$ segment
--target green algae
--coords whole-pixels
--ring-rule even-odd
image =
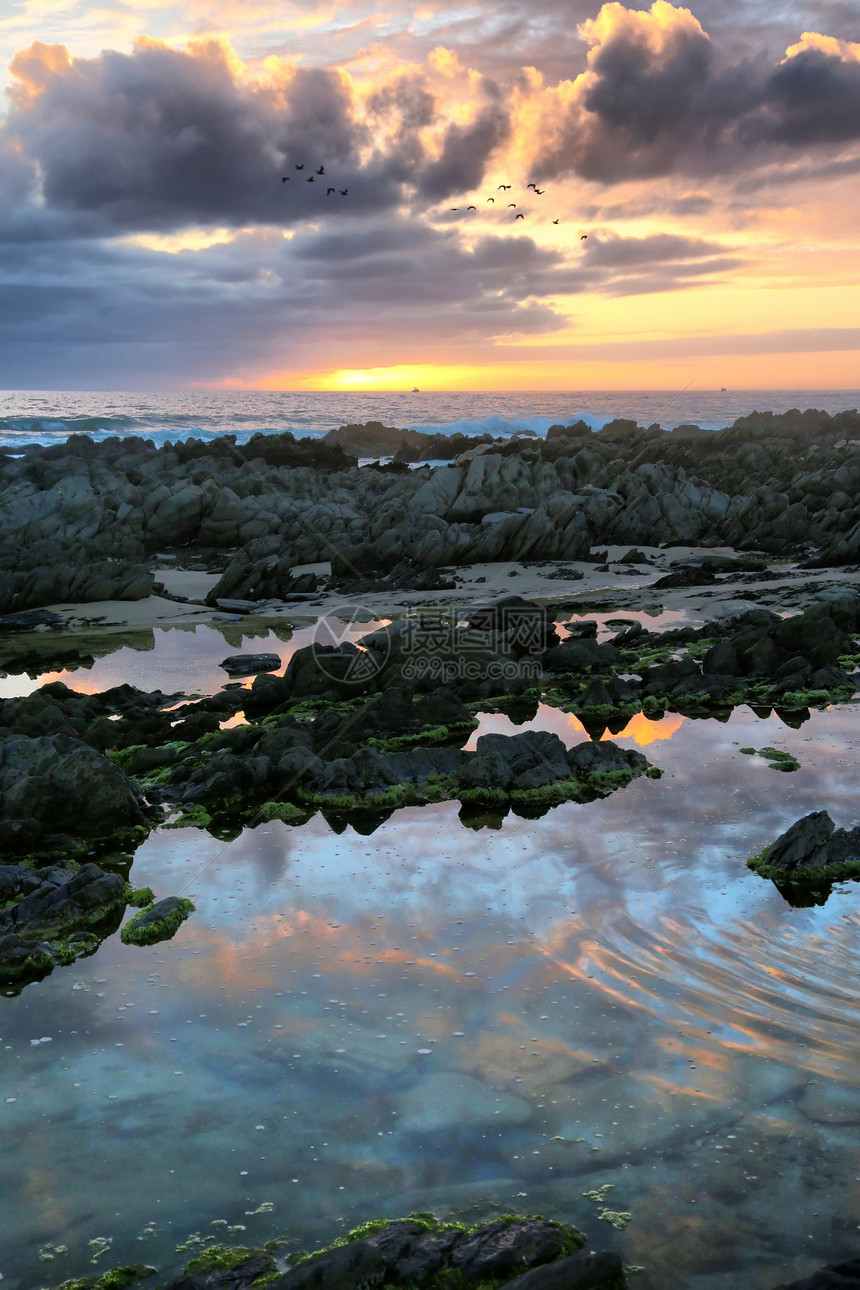
[[[124,1265],[109,1270],[98,1276],[93,1276],[69,1279],[61,1283],[55,1290],[124,1290],[156,1274],[157,1268],[147,1265]]]
[[[279,820],[288,824],[305,824],[311,817],[313,812],[289,802],[271,800],[263,803],[257,808],[255,813],[265,821]]]
[[[205,829],[211,824],[212,816],[206,808],[200,804],[196,803],[184,809],[177,819],[162,825],[166,829],[178,829],[190,827]]]
[[[141,909],[154,903],[154,894],[151,888],[147,887],[140,888],[132,890],[128,898],[128,903],[133,906]]]
[[[769,747],[758,749],[751,747],[744,747],[739,750],[743,755],[754,755],[761,756],[769,762],[772,769],[784,772],[792,772],[800,769],[800,764],[794,756],[787,752]]]

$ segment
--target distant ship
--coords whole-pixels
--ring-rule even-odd
[[[727,392],[727,387],[721,387],[721,392]]]
[[[420,392],[418,388],[419,387],[412,387],[411,392],[415,393]]]

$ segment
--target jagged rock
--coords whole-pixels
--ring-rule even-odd
[[[860,875],[860,825],[852,830],[837,829],[827,811],[818,811],[801,818],[757,856],[748,861],[748,866],[756,872],[780,884],[811,885],[829,884],[842,878]]]

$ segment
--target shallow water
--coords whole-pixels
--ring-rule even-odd
[[[350,826],[337,834],[319,814],[302,829],[266,823],[225,844],[198,830],[160,830],[138,850],[134,884],[192,896],[198,909],[170,943],[143,949],[107,940],[96,955],[0,1001],[0,1187],[17,1201],[0,1215],[0,1271],[11,1288],[53,1283],[90,1269],[97,1237],[111,1242],[94,1267],[144,1260],[170,1271],[191,1255],[174,1252],[194,1231],[254,1243],[282,1234],[305,1247],[368,1217],[425,1208],[475,1219],[515,1209],[566,1218],[646,1270],[637,1284],[662,1290],[773,1286],[856,1250],[860,1119],[856,884],[839,884],[824,908],[793,909],[743,862],[802,813],[826,807],[840,825],[854,822],[858,743],[855,710],[834,707],[794,729],[741,708],[727,722],[634,718],[617,740],[644,749],[665,776],[636,782],[600,803],[557,807],[536,821],[510,815],[479,831],[460,824],[456,803],[400,811],[364,837]],[[783,747],[798,756],[802,770],[785,775],[738,751],[745,745]],[[624,1233],[602,1222],[583,1191],[614,1183],[608,1206],[633,1215]],[[542,709],[535,723],[575,742],[585,737],[574,717]],[[70,1253],[39,1264],[44,1242],[68,1244]],[[481,729],[508,729],[504,716],[484,715]]]

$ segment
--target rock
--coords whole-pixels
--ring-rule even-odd
[[[837,829],[827,811],[818,811],[801,818],[758,855],[747,862],[749,868],[773,881],[797,886],[829,884],[842,878],[860,875],[860,826],[851,830]]]
[[[506,1282],[502,1290],[619,1290],[625,1283],[623,1264],[617,1254],[607,1252],[597,1253],[583,1251],[565,1259],[529,1271],[512,1281]]]
[[[240,614],[249,614],[254,612],[259,606],[259,602],[250,600],[226,598],[216,598],[214,603],[219,608],[226,612]]]
[[[574,1229],[539,1218],[511,1219],[503,1218],[482,1228],[457,1244],[450,1257],[451,1266],[456,1269],[467,1284],[473,1284],[488,1280],[512,1276],[522,1270],[553,1262],[571,1253],[571,1244],[575,1249],[584,1243],[584,1237]]]
[[[504,1218],[471,1232],[441,1224],[431,1215],[415,1215],[408,1219],[389,1222],[369,1236],[317,1254],[289,1270],[274,1283],[280,1290],[319,1287],[329,1290],[357,1290],[362,1286],[387,1284],[406,1287],[431,1284],[435,1278],[446,1275],[452,1285],[477,1287],[490,1281],[497,1284],[522,1271],[567,1258],[584,1244],[585,1237],[572,1226],[538,1218]]]
[[[149,905],[131,919],[121,930],[121,939],[123,943],[144,946],[171,939],[195,907],[189,899],[171,896]]]
[[[274,1258],[265,1254],[255,1254],[228,1268],[216,1267],[206,1271],[194,1271],[164,1284],[160,1290],[249,1290],[255,1281],[278,1270]],[[205,1254],[200,1261],[206,1263]]]
[[[358,1241],[317,1254],[305,1262],[291,1268],[273,1283],[273,1290],[329,1290],[358,1290],[358,1287],[381,1285],[388,1269],[388,1263],[368,1241]]]
[[[26,846],[32,839],[28,821],[36,821],[49,844],[51,835],[66,833],[79,838],[104,838],[127,833],[145,820],[141,798],[123,770],[106,759],[100,752],[67,735],[49,735],[30,739],[17,736],[0,741],[0,821],[21,827],[22,844]]]
[[[218,665],[231,676],[241,676],[274,671],[281,667],[281,659],[279,655],[272,653],[263,653],[259,654],[240,654],[227,657]]]
[[[774,1290],[860,1290],[860,1259],[852,1259],[841,1263],[828,1265],[808,1276],[789,1283],[783,1283]]]
[[[127,902],[128,885],[118,874],[107,873],[91,861],[70,875],[67,868],[59,870],[60,881],[53,880],[49,872],[37,890],[21,898],[17,903],[0,910],[0,929],[12,931],[29,938],[56,939],[64,934],[99,925],[109,919],[121,916]]]

